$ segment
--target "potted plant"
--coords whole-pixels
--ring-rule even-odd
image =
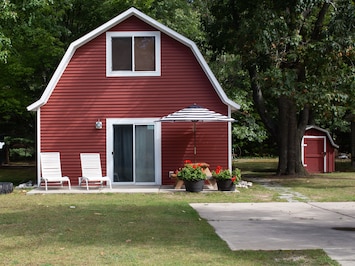
[[[179,179],[183,180],[185,185],[186,191],[193,192],[199,192],[203,190],[204,182],[206,178],[206,174],[203,172],[202,167],[200,164],[193,164],[189,162],[185,163],[184,167],[178,170],[177,175],[178,179]]]
[[[233,191],[235,190],[235,186],[241,179],[241,171],[239,168],[235,168],[232,172],[228,169],[224,169],[220,166],[216,166],[216,170],[212,171],[212,175],[216,180],[218,188],[218,190],[223,191]]]

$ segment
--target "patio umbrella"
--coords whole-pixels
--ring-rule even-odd
[[[193,122],[194,126],[194,160],[196,163],[196,122],[231,122],[235,121],[235,120],[219,113],[215,112],[203,107],[196,104],[192,105],[182,109],[163,117],[158,121],[163,122]]]

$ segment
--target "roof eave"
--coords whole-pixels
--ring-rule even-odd
[[[328,131],[324,129],[314,125],[308,125],[307,127],[306,125],[306,130],[313,129],[319,130],[320,131],[326,134],[332,146],[337,149],[339,148],[339,145],[335,144],[334,140],[333,140]]]

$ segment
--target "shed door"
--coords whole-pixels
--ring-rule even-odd
[[[305,136],[304,139],[304,165],[308,172],[313,173],[326,172],[326,138],[323,136]]]

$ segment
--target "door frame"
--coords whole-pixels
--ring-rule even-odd
[[[155,181],[153,184],[157,185],[161,185],[162,181],[161,174],[161,123],[157,122],[158,118],[107,118],[106,121],[106,164],[107,174],[113,183],[114,167],[113,151],[114,141],[114,125],[149,125],[154,125],[154,133],[155,165]],[[136,184],[135,182],[127,184],[116,182],[112,184],[129,185]],[[145,185],[152,185],[152,183],[148,183]],[[146,183],[136,183],[141,185]]]
[[[301,150],[302,159],[302,163],[304,167],[308,167],[307,166],[305,163],[305,147],[306,149],[307,145],[304,140],[307,138],[308,139],[323,139],[323,154],[324,152],[323,161],[323,172],[326,173],[327,169],[326,170],[327,162],[327,151],[326,146],[327,142],[326,136],[303,136],[301,145],[302,149]]]

